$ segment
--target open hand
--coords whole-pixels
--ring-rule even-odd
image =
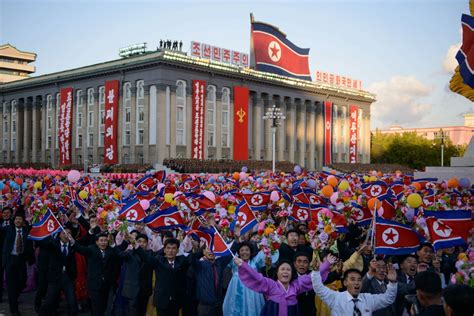
[[[240,267],[242,265],[243,261],[243,260],[237,257],[234,257],[234,263],[238,266]]]
[[[337,257],[331,254],[328,254],[326,258],[326,259],[331,265],[335,263],[338,259]]]
[[[387,267],[387,276],[386,276],[389,281],[394,283],[397,282],[397,274],[395,269],[392,264],[388,264]]]

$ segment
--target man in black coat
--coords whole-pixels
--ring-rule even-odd
[[[96,236],[96,241],[94,245],[87,246],[83,246],[78,243],[73,241],[73,249],[87,258],[87,287],[91,302],[92,316],[103,316],[108,306],[109,293],[116,280],[115,265],[120,259],[120,250],[115,247],[110,247],[107,233],[101,233]],[[128,247],[128,242],[124,242],[118,247],[122,250],[124,250]]]
[[[12,208],[7,206],[3,208],[2,213],[2,219],[0,222],[0,227],[10,226],[11,222],[12,210],[13,212]],[[3,294],[4,274],[4,266],[2,260],[2,256],[0,256],[0,302],[4,301],[3,300]],[[4,242],[5,236],[4,234],[0,234],[0,249],[3,249]]]
[[[62,290],[68,304],[69,310],[68,315],[77,315],[77,305],[75,295],[75,289],[74,284],[77,274],[75,256],[75,252],[71,246],[68,235],[71,236],[71,230],[67,228],[59,233],[59,238],[46,240],[37,243],[41,248],[47,254],[49,258],[47,270],[47,282],[48,282],[46,299],[41,308],[40,315],[43,316],[54,315],[60,296]]]
[[[17,211],[13,219],[13,225],[2,227],[0,229],[5,237],[3,251],[3,263],[5,270],[7,286],[7,290],[11,315],[19,315],[18,304],[18,298],[26,284],[27,278],[27,271],[26,267],[27,261],[30,265],[34,263],[34,254],[32,242],[28,237],[29,230],[25,225],[24,214]]]
[[[135,249],[136,254],[146,263],[150,264],[155,270],[155,276],[156,278],[154,294],[154,300],[158,315],[179,316],[179,311],[183,306],[184,301],[191,299],[185,295],[186,291],[186,274],[192,260],[192,254],[187,257],[183,256],[177,256],[180,244],[179,240],[172,238],[166,240],[164,244],[164,256],[160,255],[154,256],[147,253],[140,247]]]
[[[298,301],[298,305],[301,315],[316,315],[315,296],[314,290],[313,289],[302,293],[298,295],[297,299]],[[305,252],[297,252],[295,255],[295,259],[293,264],[298,276],[309,274],[310,259],[309,255]]]

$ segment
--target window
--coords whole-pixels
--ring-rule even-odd
[[[78,111],[77,114],[77,127],[82,127],[82,113]]]
[[[82,160],[82,155],[78,155],[77,158],[77,164],[82,164],[83,163]]]
[[[93,106],[94,102],[94,90],[93,88],[89,88],[87,91],[87,105],[89,106]]]
[[[94,135],[93,133],[89,133],[88,136],[88,147],[93,147],[94,145]]]
[[[83,141],[82,139],[82,135],[80,134],[78,134],[77,145],[76,147],[79,148],[83,147],[82,146]]]
[[[4,121],[4,133],[8,133],[8,121]]]
[[[222,138],[222,147],[229,147],[229,140],[230,128],[229,124],[230,118],[229,119],[230,103],[230,89],[228,88],[223,88],[222,91],[222,97],[221,101],[222,105]]]
[[[11,103],[12,108],[11,112],[13,114],[11,115],[16,114],[17,106],[17,101],[15,100],[14,99]]]
[[[52,95],[47,95],[47,111],[51,111],[52,109]]]
[[[16,138],[12,138],[11,145],[11,149],[12,151],[16,150]],[[12,160],[14,160],[13,158]]]
[[[89,127],[93,126],[94,117],[94,113],[92,112],[88,112],[88,125]]]
[[[130,123],[131,119],[131,109],[129,108],[125,108],[125,121],[126,123]]]
[[[7,150],[8,146],[8,139],[4,138],[3,141],[3,149],[6,150]]]
[[[207,121],[208,119],[207,134],[208,138],[207,139],[208,143],[207,144],[208,146],[215,147],[215,143],[216,117],[215,119],[216,113],[216,87],[212,85],[208,87],[207,92]]]
[[[94,90],[95,89],[91,88],[87,90],[87,96],[88,94],[87,100],[88,100],[87,104],[88,116],[88,122],[87,122],[89,127],[93,127],[94,125]]]
[[[100,124],[102,127],[105,123],[105,88],[106,87],[103,86],[99,87],[99,112]]]
[[[16,120],[12,121],[12,133],[16,133],[16,121],[14,121]]]
[[[130,145],[131,139],[131,135],[130,131],[125,131],[124,145]]]
[[[78,90],[76,96],[76,101],[77,107],[81,107],[83,104],[83,92],[82,90]]]
[[[52,136],[48,136],[48,140],[46,146],[48,147],[46,147],[47,149],[52,148]]]
[[[144,107],[139,107],[138,110],[138,121],[140,122],[144,122],[145,116]]]
[[[137,144],[139,145],[143,145],[144,143],[144,131],[143,129],[139,129],[138,132],[138,137]]]
[[[185,117],[186,109],[186,82],[181,80],[177,80],[176,97],[176,145],[186,145],[185,141],[186,115]]]
[[[103,147],[104,145],[105,132],[100,132],[99,134],[98,145],[99,147]]]

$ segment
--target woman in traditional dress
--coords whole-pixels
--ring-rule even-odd
[[[232,277],[229,284],[224,301],[223,308],[223,316],[238,316],[242,315],[253,316],[258,316],[265,303],[263,295],[250,289],[243,284],[239,278],[238,267],[235,262],[231,262],[229,265],[232,271]],[[253,269],[257,271],[265,266],[265,257],[262,251],[255,255],[255,246],[251,243],[246,241],[241,243],[239,246],[238,255],[244,261]],[[278,250],[272,257],[272,264],[278,260],[279,255]]]

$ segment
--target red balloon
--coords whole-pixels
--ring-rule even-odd
[[[19,185],[20,187],[22,185],[23,181],[21,178],[17,177],[16,179],[15,177],[15,183]]]

